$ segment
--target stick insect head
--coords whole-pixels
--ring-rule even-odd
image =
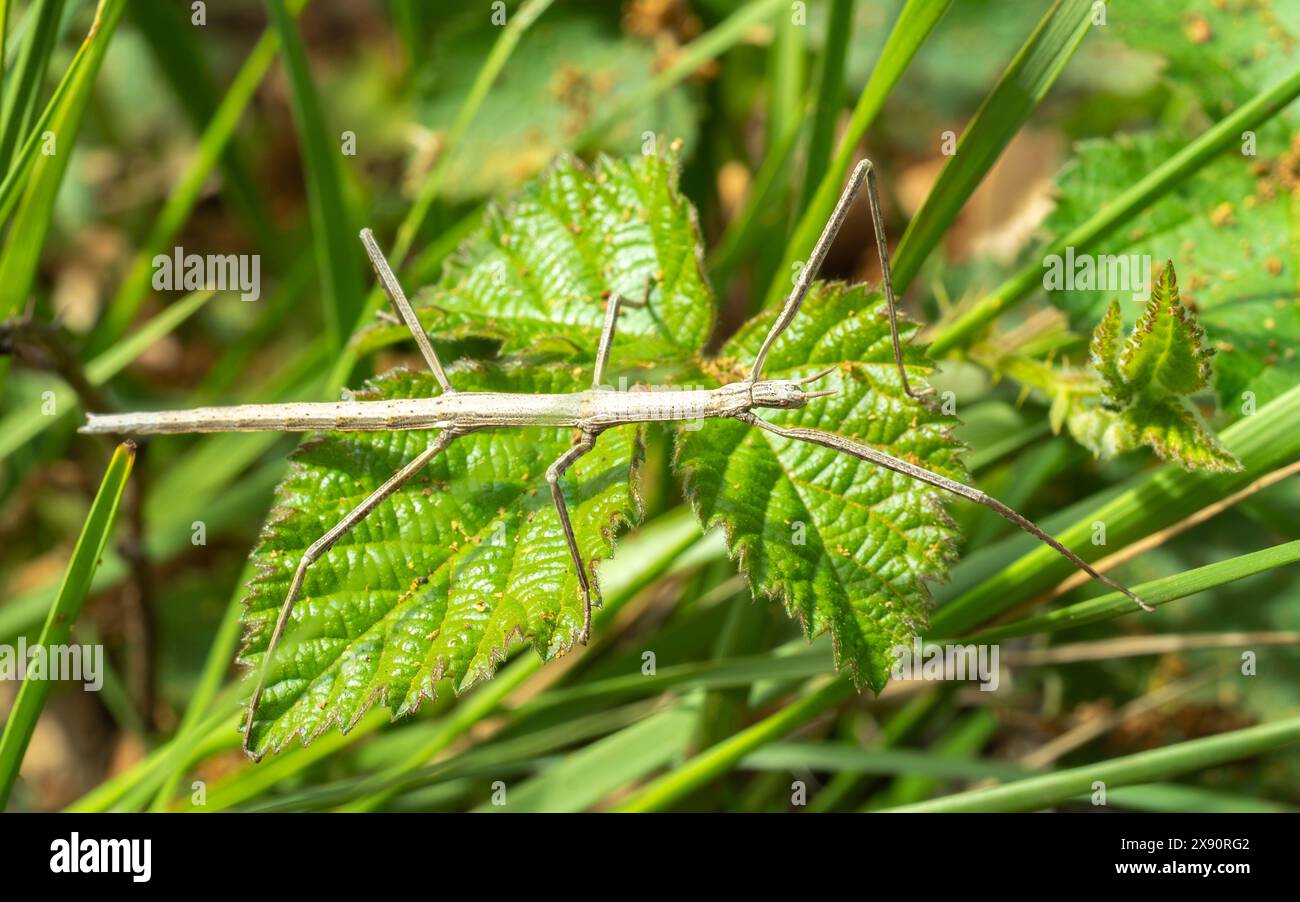
[[[767,408],[790,409],[803,408],[809,400],[835,394],[836,390],[805,391],[803,386],[821,379],[836,368],[833,366],[813,375],[797,380],[763,380],[752,385],[751,396],[754,406]]]

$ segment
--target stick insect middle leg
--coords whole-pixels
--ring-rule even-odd
[[[637,301],[616,293],[610,294],[606,311],[606,316],[599,341],[593,375],[592,388],[600,388],[604,372],[609,360],[618,317],[621,306],[625,305],[630,307],[639,308],[648,306],[652,285],[652,276],[646,275],[643,296]]]
[[[1044,543],[1095,579],[1123,594],[1144,610],[1150,612],[1155,610],[1134,593],[1095,569],[1076,554],[1034,523],[1004,504],[979,490],[841,436],[820,430],[805,428],[784,428],[768,422],[751,413],[737,414],[737,419],[783,437],[829,448],[902,474],[977,503],[989,508],[1016,526]]]
[[[367,228],[360,231],[360,237],[383,289],[396,310],[401,322],[406,325],[444,394],[456,391],[448,379],[438,356],[408,300],[396,276],[377,243],[371,230]]]
[[[588,576],[582,560],[559,480],[570,466],[594,447],[598,433],[584,430],[575,444],[556,459],[546,471],[546,475],[572,560],[576,568],[579,584],[583,598],[583,626],[580,640],[584,645],[589,641],[591,622],[591,591]]]
[[[313,543],[304,553],[296,569],[284,602],[279,612],[270,640],[259,669],[257,685],[250,699],[243,740],[243,751],[251,757],[259,758],[249,746],[256,714],[270,674],[275,653],[304,582],[308,568],[390,496],[413,477],[450,444],[460,434],[445,430],[440,432],[431,445],[396,472],[354,508],[338,523]]]

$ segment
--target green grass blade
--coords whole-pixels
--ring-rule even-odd
[[[784,276],[796,263],[807,259],[842,190],[845,178],[854,158],[856,147],[883,107],[885,101],[922,44],[952,4],[952,0],[908,0],[896,22],[857,104],[832,162],[823,174],[815,195],[805,210],[786,248],[783,260],[765,298],[766,307],[783,301],[789,282]]]
[[[445,784],[472,775],[492,780],[517,774],[530,776],[555,766],[559,752],[575,743],[609,736],[645,720],[650,711],[643,704],[585,714],[558,725],[495,741],[466,751],[452,758],[388,779],[380,786],[374,778],[366,776],[349,777],[289,793],[240,809],[255,812],[294,812],[344,806],[360,795],[380,790],[404,802],[413,790]]]
[[[10,14],[12,6],[9,0],[0,0],[0,104],[2,104],[4,96],[4,90],[7,83],[7,73],[8,69],[7,58],[7,51]],[[0,114],[0,128],[3,128],[3,118]]]
[[[56,153],[39,156],[31,166],[22,197],[18,204],[0,260],[0,318],[8,317],[20,309],[27,297],[51,223],[55,200],[72,154],[72,149],[102,61],[125,6],[125,0],[101,0],[94,21],[85,40],[86,56],[58,109],[47,124],[56,137]]]
[[[154,791],[168,773],[188,767],[201,747],[217,746],[237,747],[239,741],[238,726],[237,701],[232,691],[197,730],[155,749],[129,769],[107,779],[65,809],[70,812],[98,813],[108,811],[132,796]]]
[[[1010,762],[992,761],[937,752],[911,749],[865,748],[844,743],[790,741],[771,744],[745,757],[740,765],[746,769],[783,771],[788,772],[800,769],[885,776],[911,775],[932,780],[979,780],[989,778],[1011,778],[1023,774],[1023,770]]]
[[[930,346],[931,355],[937,357],[970,342],[997,317],[1026,299],[1042,284],[1043,271],[1041,260],[1046,256],[1063,253],[1066,247],[1074,247],[1077,253],[1091,252],[1099,241],[1126,224],[1135,213],[1145,209],[1197,172],[1228,147],[1237,145],[1243,132],[1256,128],[1300,96],[1300,68],[1260,93],[1214,125],[1180,151],[1111,201],[1100,208],[1097,213],[1036,255],[1031,263],[976,304],[936,330]]]
[[[202,133],[217,114],[220,101],[214,80],[202,48],[196,36],[199,32],[188,21],[189,7],[177,5],[169,0],[135,0],[131,5],[132,22],[145,38],[156,62],[182,105],[196,133]],[[268,211],[250,171],[244,150],[237,141],[232,141],[224,149],[221,159],[223,175],[222,189],[248,225],[259,247],[274,247],[273,232]]]
[[[768,147],[772,146],[788,131],[791,124],[803,118],[803,99],[805,68],[805,25],[797,23],[793,14],[784,14],[777,19],[776,35],[769,53],[771,77],[769,84],[767,128]]]
[[[38,0],[31,9],[35,19],[21,44],[13,78],[6,78],[6,90],[0,114],[0,172],[8,172],[13,153],[28,132],[51,56],[58,40],[65,0]],[[5,19],[9,18],[7,2]]]
[[[117,511],[135,456],[135,445],[125,442],[116,449],[86,519],[55,601],[50,609],[38,643],[43,647],[66,644],[87,595],[93,573],[110,535]],[[16,779],[20,765],[50,689],[50,679],[26,679],[22,683],[0,739],[0,812],[4,808]]]
[[[981,181],[1051,88],[1092,27],[1092,0],[1056,0],[998,81],[961,136],[954,155],[949,158],[927,198],[909,224],[893,258],[893,273],[896,290],[902,294]]]
[[[869,756],[893,754],[897,750],[903,754],[922,757],[927,760],[935,760],[925,752],[912,752],[898,747],[913,740],[948,705],[952,692],[951,688],[940,687],[937,691],[920,694],[906,701],[897,709],[885,717],[875,741],[871,747],[863,748],[857,745],[836,745],[821,742],[818,746],[841,753],[859,753]],[[845,810],[871,781],[870,772],[863,772],[844,766],[829,769],[836,771],[809,802],[806,810],[811,813]],[[850,730],[856,728],[856,720],[841,721]],[[781,743],[762,749],[758,754],[766,753]],[[821,769],[811,760],[807,766],[813,769]],[[910,768],[903,767],[898,773],[912,772]]]
[[[346,207],[339,145],[327,127],[321,103],[310,70],[305,47],[296,25],[283,0],[267,0],[268,14],[280,39],[282,56],[291,89],[291,102],[301,155],[304,161],[313,243],[319,270],[326,325],[336,348],[342,348],[355,328],[363,308],[363,293],[357,234]]]
[[[651,678],[637,673],[581,682],[571,687],[553,689],[532,703],[530,710],[564,704],[590,704],[631,699],[665,692],[699,689],[712,690],[745,687],[767,680],[794,681],[830,673],[834,667],[825,648],[811,651],[803,650],[781,656],[771,653],[721,658],[710,661],[686,663],[669,667],[660,667]]]
[[[685,750],[691,738],[697,714],[694,704],[682,703],[659,712],[568,755],[536,777],[509,789],[505,806],[481,805],[478,810],[488,812],[558,812],[585,810],[623,787],[668,764]]]
[[[1034,777],[991,788],[970,791],[888,810],[898,812],[990,812],[1039,810],[1094,792],[1094,782],[1101,781],[1108,789],[1163,780],[1251,756],[1268,753],[1300,741],[1300,717],[1288,719],[1185,742],[1166,747]]]
[[[1135,591],[1150,604],[1157,606],[1273,569],[1300,561],[1300,539],[1183,572],[1134,587]],[[1045,633],[1081,626],[1132,613],[1138,610],[1131,600],[1116,591],[1043,614],[1021,619],[977,634],[962,641],[977,643],[993,643],[1007,638]]]
[[[68,67],[37,122],[30,130],[18,151],[10,160],[3,181],[0,185],[0,223],[7,220],[20,195],[21,190],[26,187],[28,176],[45,143],[44,136],[54,118],[63,107],[70,92],[79,82],[78,74],[84,67],[92,45],[83,42],[70,62]]]
[[[179,181],[172,187],[143,244],[133,260],[127,275],[109,303],[103,319],[96,329],[90,345],[93,351],[100,351],[110,346],[129,326],[150,288],[153,271],[153,260],[177,234],[197,204],[204,188],[222,156],[256,91],[274,62],[281,44],[274,29],[267,29],[260,38],[235,76],[200,138],[196,149]],[[306,5],[308,0],[291,0],[289,14],[296,17]]]
[[[419,66],[425,53],[424,25],[420,0],[390,0],[394,28],[400,36],[407,55],[407,69],[412,72]]]
[[[578,150],[587,150],[611,127],[630,114],[643,107],[690,75],[740,42],[753,26],[774,16],[778,10],[791,8],[788,0],[754,0],[743,5],[725,20],[681,49],[674,55],[672,63],[651,80],[628,94],[618,103],[587,127],[575,145]]]
[[[479,71],[449,130],[444,150],[421,184],[414,203],[398,230],[391,256],[394,267],[401,266],[426,220],[441,187],[443,176],[450,156],[445,148],[458,146],[478,112],[488,92],[499,76],[522,36],[552,4],[555,0],[525,0],[518,10],[510,17]]]
[[[741,208],[709,255],[707,263],[715,289],[720,296],[725,294],[725,286],[735,269],[761,232],[760,226],[776,201],[778,189],[785,184],[791,160],[801,132],[799,119],[795,118],[788,124],[786,133],[778,137],[777,142],[769,147],[755,176],[748,196]]]
[[[403,271],[404,263],[425,223],[441,188],[442,180],[450,155],[447,151],[458,144],[478,113],[484,99],[524,33],[555,0],[526,0],[501,31],[460,108],[448,134],[446,144],[437,161],[424,178],[417,193],[415,201],[399,226],[393,245],[388,255],[390,262],[399,274]],[[338,357],[327,384],[331,394],[345,384],[358,358],[356,350],[349,346]],[[362,319],[367,321],[383,303],[384,295],[376,285],[364,300]],[[473,221],[476,225],[480,218],[475,216]]]
[[[1138,811],[1209,813],[1300,813],[1300,808],[1279,802],[1242,795],[1231,794],[1179,784],[1154,783],[1118,788],[1107,793],[1107,805]]]
[[[1011,762],[949,756],[929,751],[878,749],[838,744],[795,741],[772,744],[745,758],[739,766],[746,769],[789,773],[801,769],[846,774],[893,776],[932,781],[977,781],[989,779],[1012,780],[1029,776],[1023,768]],[[1205,812],[1296,812],[1298,808],[1251,797],[1238,796],[1180,784],[1153,783],[1117,788],[1106,793],[1108,806],[1137,810]]]
[[[252,563],[246,563],[236,583],[236,589],[214,637],[205,663],[172,742],[178,742],[200,734],[203,723],[212,711],[222,685],[230,669],[230,661],[236,657],[242,633],[241,615],[244,586],[256,574]],[[157,793],[150,807],[151,811],[163,811],[174,794],[184,774],[183,768],[179,767],[172,770]]]
[[[978,758],[981,752],[997,731],[999,726],[998,718],[989,710],[976,710],[957,719],[933,745],[933,754],[938,759],[966,761]],[[939,782],[939,778],[915,773],[905,773],[898,776],[887,789],[868,803],[865,809],[906,804],[925,799],[933,794]]]
[[[822,50],[812,128],[809,138],[805,164],[804,180],[799,203],[799,214],[809,204],[824,174],[829,167],[835,128],[838,122],[844,88],[844,72],[848,43],[852,34],[854,0],[831,0]]]

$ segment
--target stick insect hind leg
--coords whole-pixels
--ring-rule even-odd
[[[1050,547],[1093,578],[1126,596],[1146,612],[1153,612],[1153,608],[1134,593],[1097,570],[1034,523],[1004,504],[979,490],[833,433],[807,428],[784,428],[765,421],[750,412],[737,414],[737,419],[782,437],[826,447],[904,475],[989,508],[1016,526]]]
[[[250,748],[250,741],[256,713],[270,675],[275,653],[304,582],[308,568],[322,557],[341,539],[366,518],[383,502],[423,469],[431,460],[448,447],[455,438],[466,433],[446,430],[440,432],[431,445],[397,471],[348,513],[339,522],[313,543],[302,555],[279,613],[269,642],[259,669],[256,687],[250,699],[243,740],[243,751],[255,760],[261,757]]]

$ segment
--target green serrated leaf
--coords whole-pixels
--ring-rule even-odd
[[[1268,402],[1294,385],[1300,376],[1300,271],[1294,250],[1300,238],[1295,200],[1287,186],[1299,152],[1260,142],[1256,159],[1234,151],[1221,157],[1145,211],[1131,218],[1122,234],[1115,234],[1100,251],[1115,255],[1146,255],[1154,261],[1177,259],[1183,305],[1192,308],[1217,351],[1211,366],[1221,408],[1238,412],[1248,391],[1255,406]],[[1151,134],[1080,143],[1074,160],[1058,176],[1058,204],[1046,223],[1055,234],[1065,234],[1180,149],[1184,142],[1178,135]],[[1075,289],[1050,291],[1046,297],[1069,315],[1074,328],[1089,328],[1100,319],[1115,293]],[[1122,312],[1131,324],[1142,309],[1122,299]]]
[[[1119,403],[1125,400],[1127,387],[1119,370],[1119,360],[1123,338],[1123,326],[1121,309],[1117,300],[1112,302],[1103,318],[1094,331],[1090,346],[1090,359],[1093,366],[1103,379],[1103,392],[1111,402]]]
[[[529,642],[546,658],[571,650],[583,622],[578,582],[544,476],[547,466],[572,444],[570,430],[547,428],[484,431],[458,438],[418,476],[391,496],[309,570],[253,729],[252,749],[277,751],[297,735],[307,742],[335,723],[348,730],[377,699],[397,716],[413,712],[441,680],[458,692],[489,676],[517,640]],[[245,662],[259,663],[295,567],[307,547],[393,472],[430,444],[434,432],[331,433],[308,441],[298,451],[290,474],[278,489],[279,503],[252,556],[260,571],[247,594]],[[563,480],[578,544],[594,576],[618,526],[639,520],[640,508],[630,482],[639,454],[639,433],[625,426],[602,433],[595,449],[572,467]],[[507,365],[458,370],[453,377],[461,390],[565,392],[586,387],[566,369]],[[395,370],[374,381],[364,397],[429,397],[437,390],[430,376]]]
[[[1241,463],[1219,443],[1189,398],[1210,385],[1212,349],[1203,344],[1204,333],[1193,314],[1181,301],[1175,270],[1170,261],[1157,279],[1145,310],[1125,342],[1119,302],[1114,300],[1092,335],[1091,360],[1100,378],[1103,406],[1089,406],[1083,398],[1072,399],[1069,414],[1062,413],[1076,439],[1100,457],[1110,457],[1140,445],[1151,447],[1161,458],[1175,460],[1187,468],[1214,471],[1239,471]]]
[[[952,558],[953,529],[939,493],[910,479],[820,447],[786,440],[733,421],[707,421],[697,430],[682,428],[678,435],[676,465],[685,475],[687,494],[702,523],[725,527],[729,546],[756,593],[781,599],[809,637],[831,630],[836,665],[850,670],[856,682],[880,690],[888,679],[892,646],[908,642],[927,623],[928,580],[942,579]],[[894,365],[883,299],[861,287],[817,283],[798,316],[769,354],[765,376],[794,379],[837,364],[822,384],[840,393],[799,410],[775,412],[772,422],[831,430],[961,480],[965,474],[949,431],[952,422],[904,395]],[[723,348],[722,363],[750,361],[771,325],[774,312],[754,318]],[[905,352],[913,385],[923,384],[924,351],[909,345]]]
[[[1126,428],[1132,432],[1134,443],[1149,446],[1162,458],[1175,460],[1190,469],[1220,472],[1239,472],[1243,467],[1240,461],[1222,446],[1217,437],[1203,422],[1198,412],[1187,402],[1171,398],[1150,404],[1125,410],[1124,417]]]
[[[1181,301],[1173,265],[1170,261],[1154,286],[1151,297],[1119,359],[1118,368],[1129,394],[1137,394],[1149,398],[1190,395],[1209,385],[1209,360],[1214,351],[1202,345],[1204,333]]]
[[[691,356],[705,343],[713,328],[714,297],[703,273],[699,229],[694,208],[677,190],[679,163],[673,150],[661,155],[643,155],[626,160],[598,159],[590,171],[576,158],[566,155],[504,205],[489,207],[483,224],[448,262],[437,285],[417,298],[418,314],[435,339],[453,341],[477,336],[499,342],[503,351],[533,349],[543,338],[558,337],[581,354],[595,354],[607,295],[612,291],[639,300],[650,278],[653,304],[643,309],[626,309],[621,313],[615,350],[633,348],[639,361]],[[401,327],[378,326],[358,336],[359,350],[367,350],[403,339]]]
[[[1191,92],[1215,119],[1248,100],[1257,91],[1277,83],[1300,62],[1300,4],[1295,0],[1218,0],[1212,3],[1188,3],[1184,0],[1145,0],[1112,17],[1115,36],[1133,46],[1164,58],[1164,77],[1177,89]]]

